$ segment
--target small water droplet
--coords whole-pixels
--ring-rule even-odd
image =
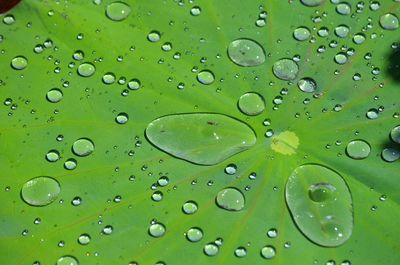
[[[90,243],[91,239],[90,235],[86,234],[81,234],[78,238],[78,243],[82,245],[86,245]]]
[[[126,3],[120,2],[114,2],[108,5],[107,6],[106,11],[106,15],[110,20],[117,21],[121,21],[127,18],[131,12],[131,8]]]
[[[391,130],[390,134],[390,137],[393,142],[400,144],[400,125],[395,127]]]
[[[114,74],[110,72],[109,72],[105,74],[104,74],[102,78],[103,83],[109,85],[109,84],[113,84],[115,82],[116,78]]]
[[[261,256],[266,259],[271,259],[275,257],[276,253],[276,251],[274,247],[270,245],[266,246],[261,249]]]
[[[349,15],[351,12],[351,8],[350,4],[349,4],[345,2],[341,2],[343,3],[339,3],[336,7],[336,11],[338,14],[345,15]]]
[[[72,170],[76,168],[77,166],[77,161],[75,159],[71,158],[69,159],[67,159],[64,164],[64,168],[68,170]]]
[[[346,38],[348,35],[350,30],[348,26],[344,25],[340,25],[335,28],[335,32],[336,36],[340,37],[341,38]]]
[[[235,256],[241,258],[246,256],[247,255],[247,251],[245,247],[239,247],[237,248],[236,248],[234,252]]]
[[[219,251],[219,247],[214,243],[210,243],[205,245],[203,250],[206,255],[209,256],[215,256],[217,255]]]
[[[249,39],[236,39],[229,44],[228,49],[228,55],[231,60],[236,64],[240,66],[248,67],[262,65],[265,61],[265,52],[262,46],[258,43],[253,40]]]
[[[294,80],[297,76],[299,69],[299,68],[296,62],[295,62],[291,59],[281,59],[274,63],[273,68],[273,72],[276,77],[282,80]]]
[[[262,96],[257,93],[251,92],[243,94],[239,99],[238,102],[238,106],[241,112],[242,112],[247,115],[253,116],[261,114],[264,111],[265,107],[265,102]]]
[[[204,71],[200,71],[197,75],[197,79],[201,84],[208,85],[212,84],[215,80],[215,76],[214,75],[211,71],[207,70],[202,70]]]
[[[157,31],[152,31],[147,35],[147,39],[151,42],[158,42],[161,38],[161,36],[159,32]]]
[[[64,257],[60,257],[57,261],[56,265],[79,265],[79,264],[78,260],[74,257],[70,256],[62,256]]]
[[[93,75],[94,74],[96,70],[95,66],[91,63],[86,62],[79,65],[77,71],[80,76],[85,77],[89,77]]]
[[[75,155],[80,156],[87,156],[91,154],[94,150],[95,148],[94,144],[90,139],[86,138],[80,138],[73,143],[72,150]]]
[[[299,80],[297,84],[300,90],[304,92],[311,93],[315,91],[317,87],[317,85],[314,79],[306,77]]]
[[[239,190],[235,188],[225,188],[218,193],[216,197],[216,204],[221,208],[230,211],[239,211],[243,209],[245,205],[245,198],[242,192]]]
[[[384,148],[381,154],[382,159],[386,161],[387,162],[393,162],[399,159],[400,157],[400,151],[398,149],[392,148]]]
[[[128,114],[124,112],[119,113],[116,117],[115,120],[118,124],[124,124],[128,122],[129,118]]]
[[[191,8],[190,13],[191,15],[196,16],[200,15],[201,13],[201,8],[198,6],[193,6],[195,7]]]
[[[273,228],[272,228],[268,230],[267,235],[269,238],[276,238],[278,234],[278,233],[277,229]]]
[[[369,119],[374,120],[372,119],[377,119],[379,116],[379,111],[377,109],[373,108],[371,109],[369,109],[366,114],[366,117]]]
[[[52,103],[56,103],[62,100],[63,96],[63,94],[61,90],[56,88],[49,90],[46,95],[47,100]]]
[[[113,231],[113,227],[110,225],[108,225],[104,227],[102,231],[103,234],[106,235],[111,235]]]
[[[59,160],[60,156],[59,152],[56,150],[50,150],[46,155],[46,160],[50,162],[55,162]]]
[[[50,177],[37,177],[30,180],[23,184],[21,191],[21,196],[24,201],[28,204],[34,206],[44,206],[49,204],[56,200],[61,190],[60,185],[57,180]]]
[[[186,214],[193,214],[197,212],[198,208],[198,206],[196,202],[192,201],[188,201],[184,203],[182,207],[182,211]]]
[[[346,152],[349,157],[357,160],[364,159],[368,157],[371,151],[371,147],[370,146],[366,141],[362,140],[354,140],[349,142],[346,148]]]

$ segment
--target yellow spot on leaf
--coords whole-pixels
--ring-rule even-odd
[[[296,153],[296,149],[298,148],[299,144],[299,139],[295,133],[290,131],[285,131],[272,138],[271,147],[275,152],[286,155],[292,155]]]

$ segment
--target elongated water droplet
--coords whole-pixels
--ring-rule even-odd
[[[211,71],[207,70],[202,70],[204,71],[200,71],[197,76],[197,79],[201,84],[208,85],[212,84],[215,80],[215,76],[214,75]]]
[[[262,46],[258,43],[253,40],[247,39],[236,39],[229,44],[228,49],[228,55],[231,60],[236,64],[240,66],[248,67],[262,65],[265,61],[265,52]]]
[[[313,7],[318,6],[325,0],[301,0],[301,4],[302,3],[306,6]]]
[[[350,142],[349,142],[346,148],[346,152],[350,158],[357,159],[357,160],[364,159],[368,157],[371,151],[371,147],[370,146],[366,141],[362,140],[354,140]]]
[[[56,265],[79,265],[79,264],[78,260],[74,257],[70,256],[62,256],[64,257],[60,257],[57,261]]]
[[[11,60],[11,65],[13,69],[18,70],[22,70],[26,68],[28,64],[28,61],[25,57],[21,56],[17,56]]]
[[[148,140],[157,147],[166,152],[174,156],[191,162],[196,164],[207,165],[213,165],[221,162],[231,156],[248,149],[256,143],[256,137],[253,131],[247,124],[222,114],[195,113],[191,114],[180,114],[164,116],[153,121],[146,127],[146,135]]]
[[[106,9],[106,15],[110,20],[117,21],[121,21],[127,18],[131,12],[131,8],[125,3],[121,2],[116,2],[109,4]]]
[[[23,184],[21,191],[21,196],[24,201],[29,204],[33,206],[44,206],[49,204],[56,200],[61,190],[60,185],[57,180],[50,177],[46,177],[37,177],[30,180]]]
[[[83,64],[79,65],[77,71],[80,76],[85,77],[89,77],[93,75],[95,73],[96,69],[94,65],[90,63],[81,63]]]
[[[309,29],[305,27],[299,27],[294,30],[293,35],[294,38],[299,41],[304,41],[309,39],[311,35],[311,33]]]
[[[335,247],[340,245],[347,241],[351,235],[353,227],[353,219],[352,200],[350,192],[345,182],[339,174],[332,170],[323,166],[310,164],[311,165],[302,165],[294,170],[287,181],[285,195],[289,209],[296,224],[302,233],[313,242],[322,246],[331,247]]]
[[[273,72],[276,77],[282,80],[292,80],[296,78],[299,70],[299,68],[296,62],[295,62],[291,59],[281,59],[274,63],[273,68]]]
[[[242,192],[239,190],[235,188],[225,188],[218,193],[216,197],[216,204],[221,208],[230,211],[239,211],[243,209],[245,205],[245,198]]]
[[[238,102],[238,106],[241,112],[242,112],[247,115],[253,116],[261,114],[264,111],[265,107],[265,102],[262,96],[257,93],[251,92],[243,94],[239,99]]]
[[[95,149],[94,144],[90,139],[86,138],[80,138],[73,143],[72,150],[75,155],[80,156],[87,156],[91,154],[94,150]]]
[[[247,255],[247,251],[245,247],[239,247],[235,249],[234,253],[236,257],[241,258],[246,256]]]

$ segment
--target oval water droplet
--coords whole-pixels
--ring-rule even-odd
[[[110,72],[109,72],[105,74],[104,74],[102,78],[103,83],[108,84],[106,85],[110,84],[113,84],[115,82],[116,78],[114,74]]]
[[[349,157],[357,160],[364,159],[368,157],[371,151],[371,149],[370,144],[363,140],[354,140],[349,142],[346,148],[346,152]]]
[[[386,30],[395,30],[399,28],[399,21],[398,17],[394,14],[390,13],[386,13],[388,14],[385,14],[380,17],[380,21],[379,21],[382,28]]]
[[[121,21],[127,18],[131,12],[131,8],[125,3],[121,2],[114,2],[108,5],[107,6],[106,11],[106,15],[110,20],[117,21]]]
[[[310,164],[300,166],[293,171],[288,180],[286,186],[285,195],[288,207],[297,226],[304,235],[313,242],[319,245],[329,247],[335,247],[340,245],[347,241],[351,235],[353,227],[353,221],[352,198],[348,186],[340,175],[334,171],[321,165]]]
[[[400,157],[400,151],[398,149],[392,148],[386,148],[382,151],[381,155],[382,159],[386,161],[387,162],[393,162],[399,159]]]
[[[271,259],[275,257],[276,253],[276,251],[274,247],[270,245],[266,246],[261,249],[261,256],[266,259]]]
[[[379,116],[379,111],[377,109],[373,108],[371,109],[369,109],[366,114],[367,118],[370,119],[377,119]]]
[[[79,265],[79,264],[78,260],[74,257],[70,256],[62,256],[64,257],[60,257],[57,261],[56,265]]]
[[[188,201],[184,203],[182,207],[182,211],[186,214],[193,214],[197,212],[198,208],[198,206],[196,202],[192,201]]]
[[[95,66],[91,63],[83,63],[79,65],[77,71],[80,76],[84,77],[88,77],[92,76],[95,72],[96,70]]]
[[[336,7],[336,12],[342,15],[349,15],[351,12],[351,8],[350,4],[349,4],[345,2],[341,2],[343,3],[339,3]]]
[[[335,28],[335,32],[336,36],[340,37],[341,38],[346,38],[348,35],[350,30],[348,26],[344,25],[340,25]]]
[[[56,88],[49,90],[46,95],[47,100],[52,103],[56,103],[62,100],[63,96],[63,94],[61,90]]]
[[[201,229],[197,227],[191,227],[186,233],[186,238],[191,242],[196,242],[200,241],[203,237],[203,233]]]
[[[234,252],[235,256],[241,258],[246,256],[247,255],[247,251],[245,247],[239,247],[237,248],[236,248]]]
[[[228,55],[231,60],[236,64],[240,66],[248,67],[262,65],[265,61],[265,52],[262,46],[258,43],[253,40],[249,39],[236,39],[229,44],[228,49]]]
[[[44,206],[49,204],[56,200],[61,190],[60,185],[57,180],[50,177],[46,177],[42,176],[43,177],[37,177],[30,180],[23,184],[21,191],[21,196],[24,201],[28,204],[34,206]]]
[[[264,111],[265,107],[265,102],[262,96],[257,93],[251,92],[247,93],[246,93],[241,96],[240,97],[238,101],[238,106],[241,112],[242,112],[247,115],[253,116],[261,114]]]
[[[73,143],[72,150],[75,155],[80,156],[87,156],[91,154],[94,150],[95,148],[94,144],[90,139],[86,138],[80,138]]]
[[[216,204],[221,208],[230,211],[239,211],[243,209],[245,205],[245,198],[242,192],[239,190],[235,188],[225,188],[218,193],[216,197]]]
[[[91,239],[90,235],[88,234],[81,234],[78,238],[78,243],[82,245],[86,245],[90,243]]]
[[[152,31],[148,34],[147,39],[151,42],[158,42],[161,38],[161,36],[159,32],[157,31]]]
[[[391,130],[390,134],[390,137],[393,142],[400,144],[400,125],[395,127]]]
[[[56,150],[50,150],[46,155],[46,160],[50,162],[55,162],[59,160],[60,156],[59,152]]]
[[[317,85],[314,79],[305,77],[307,78],[303,78],[298,81],[298,85],[299,89],[303,91],[304,92],[311,93],[315,91],[317,87]]]
[[[191,114],[179,114],[164,116],[153,121],[146,127],[146,135],[148,140],[157,147],[171,155],[201,165],[213,165],[221,162],[229,157],[252,147],[256,142],[256,137],[253,131],[247,124],[222,114],[197,113]]]
[[[66,160],[64,164],[64,168],[68,170],[72,170],[76,168],[77,166],[77,161],[75,159],[71,158],[67,160]]]
[[[28,60],[23,56],[16,56],[18,57],[14,57],[11,61],[11,65],[13,69],[18,70],[22,70],[26,68],[28,64]]]
[[[214,75],[211,71],[207,70],[202,70],[204,71],[200,71],[197,75],[197,79],[201,84],[208,85],[212,84],[215,80],[215,76]]]
[[[118,124],[124,124],[128,122],[129,118],[128,114],[124,112],[122,112],[118,114],[115,119]]]
[[[304,41],[309,39],[311,35],[311,34],[310,30],[306,27],[299,27],[294,30],[293,35],[294,38],[299,41]]]
[[[302,1],[300,2],[306,6],[313,7],[318,6],[325,0],[300,0]]]
[[[151,236],[156,238],[161,237],[165,234],[166,230],[165,226],[163,224],[159,223],[156,222],[151,224],[148,231]]]
[[[273,72],[276,77],[282,80],[294,80],[297,76],[299,69],[299,68],[296,62],[295,62],[291,59],[281,59],[274,63],[273,68]]]
[[[217,255],[219,251],[219,247],[214,243],[210,243],[205,245],[203,250],[206,255],[209,256],[215,256]]]

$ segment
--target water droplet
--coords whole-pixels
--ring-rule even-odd
[[[128,122],[129,118],[128,114],[123,112],[122,112],[118,114],[115,119],[118,124],[124,124]]]
[[[261,114],[264,111],[265,107],[265,102],[262,96],[257,93],[251,92],[243,94],[239,99],[238,102],[238,106],[241,112],[242,112],[247,115],[253,116]]]
[[[350,30],[348,26],[344,25],[340,25],[335,28],[335,33],[338,37],[342,38],[346,38],[348,35]]]
[[[229,175],[233,175],[236,174],[237,170],[237,166],[234,164],[230,164],[226,166],[224,170],[225,173]]]
[[[215,256],[217,255],[219,251],[219,247],[214,243],[210,243],[205,245],[203,250],[206,255],[209,256]]]
[[[278,234],[278,233],[277,229],[273,228],[272,228],[268,230],[267,235],[269,238],[276,238]]]
[[[343,179],[339,174],[332,170],[323,166],[312,164],[300,166],[294,170],[287,181],[285,195],[289,209],[296,224],[302,233],[310,240],[319,245],[329,247],[335,247],[344,243],[351,235],[353,227],[353,221],[352,200],[350,192],[347,185]]]
[[[90,243],[91,239],[90,235],[86,234],[81,234],[78,238],[78,243],[82,245],[86,245]]]
[[[79,65],[77,71],[80,76],[84,77],[88,77],[92,76],[95,72],[96,70],[94,65],[90,63],[83,63]]]
[[[72,55],[73,59],[78,60],[78,61],[83,60],[84,56],[84,52],[80,50],[76,50],[73,55],[73,57]]]
[[[190,13],[191,15],[196,16],[200,15],[201,11],[201,8],[198,6],[193,6],[195,7],[191,8]]]
[[[382,159],[386,161],[387,162],[393,162],[399,159],[400,157],[400,151],[398,149],[392,148],[386,148],[382,151],[381,155]]]
[[[104,74],[102,78],[103,83],[108,84],[106,85],[110,84],[113,84],[115,82],[116,78],[114,74],[110,72],[109,72],[105,74]]]
[[[338,13],[342,15],[349,15],[351,12],[351,7],[348,3],[344,2],[340,3],[336,6],[336,10],[337,12]]]
[[[186,233],[186,238],[191,242],[196,242],[200,241],[203,237],[203,233],[201,229],[196,227],[191,227]]]
[[[390,137],[393,142],[398,143],[400,144],[400,125],[395,127],[391,130],[390,135]]]
[[[247,251],[246,248],[242,247],[237,247],[239,248],[236,248],[234,252],[235,256],[241,258],[246,256],[247,255]]]
[[[299,41],[304,41],[309,39],[311,35],[310,30],[306,27],[299,27],[294,30],[293,35],[294,38]]]
[[[382,28],[386,30],[395,30],[399,28],[399,21],[398,17],[394,14],[390,13],[386,13],[388,14],[385,14],[380,17],[380,21],[379,21]]]
[[[204,71],[200,71],[197,75],[197,79],[201,84],[208,85],[212,84],[215,80],[215,76],[214,75],[211,71],[207,70],[202,70]]]
[[[110,20],[117,21],[121,21],[127,18],[131,12],[131,8],[125,3],[121,2],[114,2],[110,4],[109,4],[106,9],[106,15]]]
[[[221,208],[230,211],[239,211],[243,209],[245,205],[245,198],[242,192],[239,190],[235,188],[225,188],[218,193],[216,197],[216,204]]]
[[[248,149],[256,143],[256,137],[252,129],[245,123],[221,114],[195,113],[191,114],[180,114],[164,116],[153,121],[146,127],[146,135],[148,140],[157,147],[166,152],[174,156],[191,162],[196,164],[207,165],[213,165],[219,163],[233,155]],[[235,131],[235,134],[230,133]]]
[[[236,39],[229,44],[228,49],[228,55],[231,60],[237,65],[246,67],[253,66],[257,66],[263,64],[265,61],[265,52],[262,46],[258,43],[253,40],[247,39]]]
[[[367,118],[370,119],[377,119],[379,116],[379,111],[377,109],[373,108],[371,109],[369,109],[366,114]]]
[[[15,23],[16,19],[15,18],[12,14],[7,14],[9,15],[4,16],[3,21],[4,24],[9,25],[13,25],[11,24]]]
[[[159,32],[157,31],[152,31],[148,34],[147,39],[151,42],[158,42],[160,40],[161,36]]]
[[[341,65],[346,63],[348,59],[346,53],[341,52],[337,54],[336,54],[334,58],[334,60],[336,63]]]
[[[95,148],[94,144],[90,139],[86,138],[80,138],[73,143],[72,150],[75,155],[80,156],[87,156],[91,154],[94,150]]]
[[[290,59],[281,59],[274,63],[273,68],[273,72],[276,77],[282,80],[292,80],[296,78],[299,70],[297,63]]]
[[[151,236],[156,237],[156,238],[161,237],[165,234],[166,230],[166,229],[164,225],[160,223],[155,222],[151,224],[148,231]]]
[[[104,227],[102,231],[103,234],[106,235],[111,235],[113,231],[113,227],[110,225],[108,225]]]
[[[46,155],[46,160],[50,162],[55,162],[59,160],[60,156],[59,152],[56,150],[50,150]]]
[[[361,44],[366,40],[365,35],[361,33],[356,33],[358,34],[355,34],[353,38],[353,42],[356,44]]]
[[[57,261],[56,265],[79,265],[79,264],[78,260],[74,257],[70,256],[62,256],[64,257],[60,257]]]
[[[306,6],[318,6],[325,0],[300,0],[301,3]]]
[[[196,202],[192,201],[188,201],[183,204],[182,209],[185,214],[193,214],[197,212],[198,208],[198,206]]]
[[[21,196],[24,201],[28,204],[34,206],[44,206],[49,204],[56,200],[61,190],[60,185],[57,180],[50,177],[37,177],[30,180],[23,184],[21,191]]]
[[[270,245],[266,246],[261,249],[261,256],[266,259],[271,259],[275,257],[276,253],[276,251],[274,247]]]
[[[83,200],[79,197],[77,196],[73,198],[71,202],[71,203],[73,206],[77,206],[81,205],[82,201]]]
[[[49,90],[46,95],[47,100],[52,103],[56,103],[62,100],[63,96],[63,94],[61,90],[56,88]]]
[[[26,68],[28,64],[28,60],[25,57],[21,56],[16,56],[18,57],[14,57],[11,61],[11,65],[13,69],[18,70],[22,70]]]
[[[134,90],[138,90],[140,88],[141,84],[139,80],[137,79],[133,79],[129,81],[127,85],[129,89]]]
[[[305,77],[307,78],[303,78],[298,81],[298,85],[299,89],[303,91],[304,92],[310,93],[315,91],[317,87],[317,85],[314,79]]]
[[[64,164],[64,168],[68,170],[72,170],[76,168],[77,166],[77,161],[75,159],[71,158],[67,160],[66,160]]]
[[[371,147],[370,146],[366,141],[362,140],[354,140],[350,142],[349,142],[346,148],[346,152],[350,158],[357,159],[357,160],[364,159],[368,157],[371,151]]]

